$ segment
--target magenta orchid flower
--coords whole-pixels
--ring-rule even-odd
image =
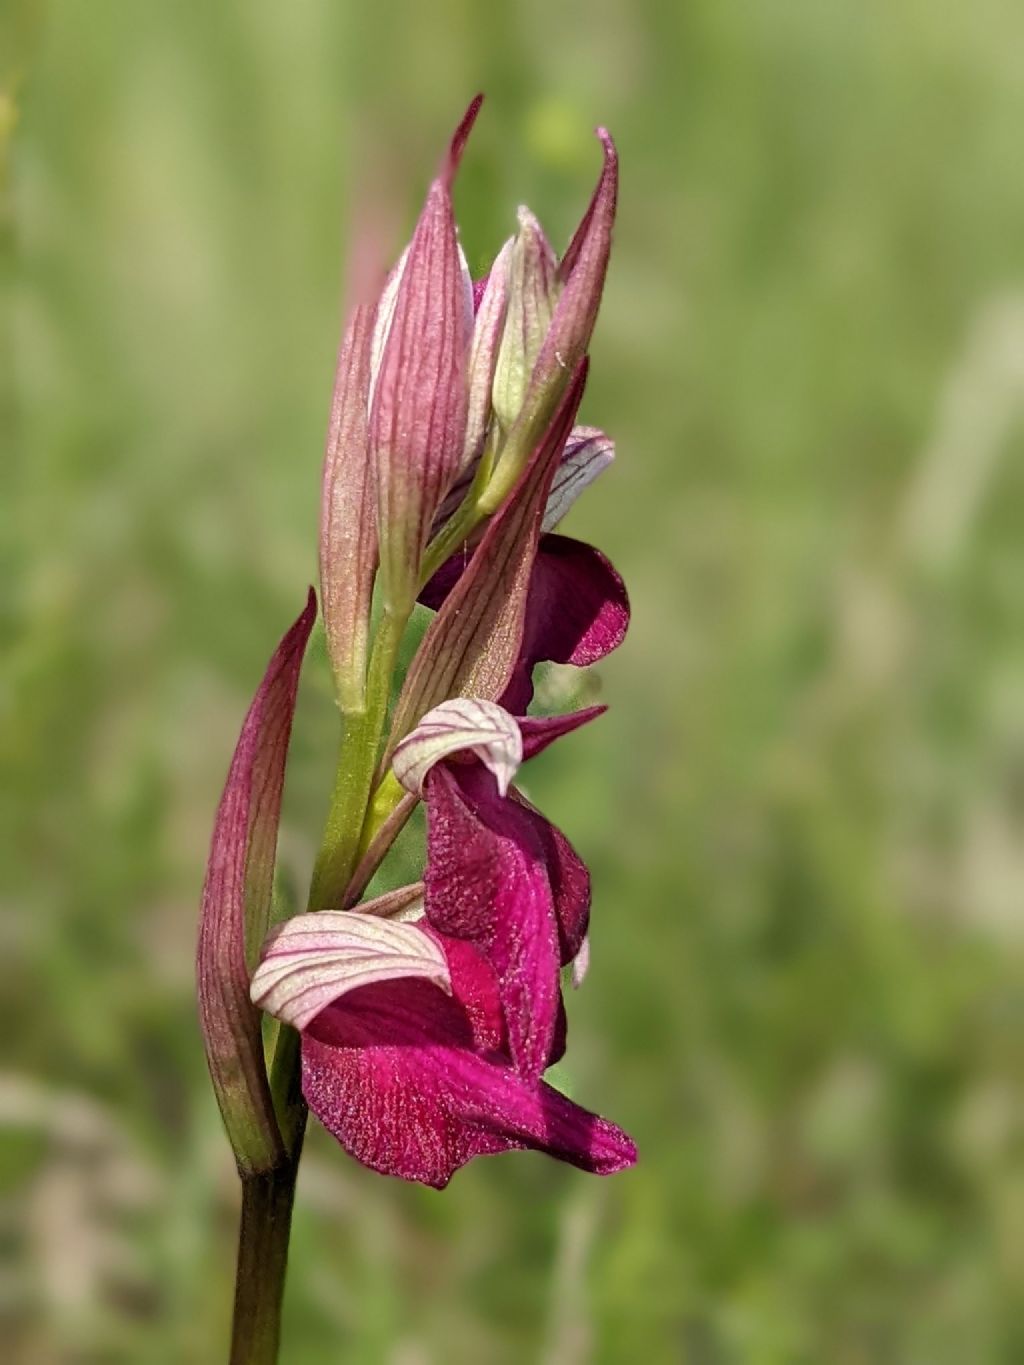
[[[542,1081],[518,1074],[507,1052],[496,974],[472,943],[438,933],[425,922],[393,923],[374,917],[372,901],[360,913],[301,915],[288,922],[268,944],[263,963],[253,978],[253,999],[302,1031],[302,1089],[310,1108],[350,1155],[376,1171],[441,1188],[470,1158],[521,1148],[536,1149],[592,1172],[606,1175],[633,1163],[634,1145],[619,1129],[585,1110]],[[371,934],[403,932],[401,941],[359,942],[366,926]],[[334,997],[305,1023],[309,998],[318,1001]]]
[[[578,956],[584,941],[590,902],[589,875],[566,838],[509,787],[519,763],[602,712],[600,707],[553,719],[514,718],[493,703],[453,701],[435,708],[394,752],[394,773],[428,808],[428,853],[424,884],[366,904],[357,912],[298,916],[272,935],[252,982],[253,1001],[302,1032],[302,1086],[309,1107],[352,1156],[379,1171],[440,1187],[471,1157],[519,1147],[535,1148],[597,1174],[632,1165],[636,1148],[620,1129],[576,1105],[544,1082],[541,1075],[563,1053],[565,1030],[558,970]],[[381,918],[400,913],[402,922]]]

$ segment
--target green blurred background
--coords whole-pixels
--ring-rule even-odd
[[[5,0],[0,50],[3,187],[2,843],[6,1060],[0,1082],[6,1359],[21,1362],[217,1362],[225,1358],[237,1192],[202,1061],[191,990],[196,908],[212,815],[246,702],[315,570],[318,481],[353,204],[370,182],[394,185],[397,248],[453,121],[476,88],[489,95],[457,192],[466,249],[478,269],[510,231],[521,200],[564,242],[598,172],[597,121],[617,134],[623,167],[620,222],[584,416],[615,434],[619,461],[574,512],[570,529],[603,545],[627,577],[636,609],[628,644],[586,683],[612,705],[608,718],[536,764],[529,790],[591,860],[596,884],[592,974],[572,1009],[566,1087],[636,1135],[637,1169],[603,1183],[528,1153],[474,1163],[441,1196],[371,1175],[312,1130],[300,1185],[286,1315],[285,1362],[775,1365],[792,1362],[964,1364],[1024,1360],[1024,836],[1024,70],[1024,12],[1018,0],[761,0],[592,0],[588,5],[420,3]],[[306,673],[287,796],[282,863],[296,885],[308,874],[329,784],[335,734],[321,647]]]

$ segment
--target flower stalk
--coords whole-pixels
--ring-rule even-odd
[[[398,614],[385,609],[374,641],[368,670],[365,708],[342,712],[342,738],[334,788],[322,843],[314,870],[309,902],[309,910],[324,909],[341,903],[360,848],[360,842],[378,760],[394,669],[410,611]]]
[[[203,903],[197,964],[200,1012],[210,1072],[241,1180],[242,1202],[231,1362],[267,1365],[276,1360],[292,1208],[308,1110],[354,1158],[376,1171],[442,1188],[468,1159],[525,1146],[602,1175],[631,1166],[636,1152],[626,1133],[571,1101],[542,1078],[566,1046],[561,971],[580,983],[588,956],[590,876],[571,844],[515,788],[518,767],[548,744],[598,716],[603,708],[543,719],[528,715],[535,666],[547,660],[587,667],[618,646],[629,618],[622,581],[597,549],[552,533],[573,500],[613,457],[603,433],[573,426],[586,384],[589,346],[608,260],[617,186],[615,147],[601,129],[605,163],[590,205],[561,261],[528,209],[482,282],[471,282],[453,218],[451,185],[481,101],[475,99],[457,128],[408,246],[375,300],[359,299],[342,340],[328,432],[320,534],[321,603],[342,728],[338,767],[305,912],[268,931],[285,764],[303,654],[316,611],[314,596],[275,654],[246,720],[218,812]],[[427,854],[422,880],[383,896],[362,899],[417,803],[426,806]],[[401,647],[416,602],[436,612],[391,705]],[[271,1048],[264,1050],[260,1010],[278,1021]]]
[[[229,1365],[275,1365],[278,1359],[281,1330],[281,1317],[296,1179],[301,1149],[301,1143],[283,1166],[243,1179],[231,1345]]]

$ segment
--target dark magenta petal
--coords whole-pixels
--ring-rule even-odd
[[[441,940],[449,959],[453,989],[451,998],[423,980],[394,981],[357,990],[323,1012],[302,1038],[303,1092],[312,1111],[353,1157],[380,1172],[442,1188],[457,1169],[473,1157],[518,1148],[535,1148],[589,1171],[607,1174],[634,1163],[635,1147],[622,1130],[579,1107],[542,1082],[518,1076],[492,1047],[497,1023],[493,975],[470,945]]]
[[[585,543],[560,535],[548,534],[542,537],[531,580],[520,659],[500,704],[517,715],[525,711],[533,696],[532,670],[541,661],[587,667],[603,658],[622,643],[629,623],[629,602],[624,583],[610,562],[599,550]]]
[[[350,992],[319,1013],[305,1028],[304,1036],[332,1046],[360,1047],[383,1043],[393,1046],[410,1047],[432,1041],[485,1054],[504,1054],[505,1037],[497,977],[481,952],[471,943],[438,933],[421,921],[419,922],[441,947],[448,964],[451,994],[445,993],[432,982],[412,977],[369,985]]]
[[[435,611],[441,606],[460,579],[469,561],[469,551],[459,551],[443,563],[420,592],[418,600],[421,604]]]
[[[546,717],[525,716],[516,718],[522,736],[524,761],[539,754],[558,738],[579,728],[585,724],[605,713],[607,706],[600,704],[571,713]]]
[[[440,764],[428,773],[424,788],[427,811],[427,864],[424,876],[426,920],[440,933],[473,942],[482,952],[498,978],[510,1055],[518,1073],[532,1079],[538,1077],[549,1063],[560,998],[559,977],[560,954],[555,909],[547,864],[549,853],[533,812],[499,795],[493,777],[479,764]]]
[[[352,1156],[377,1171],[443,1188],[455,1170],[474,1156],[502,1150],[502,1146],[457,1118],[460,1095],[456,1061],[482,1054],[500,1056],[503,1031],[495,975],[471,945],[437,937],[446,950],[452,982],[452,996],[418,979],[396,981],[355,991],[321,1013],[302,1036],[302,1089],[311,1110]]]
[[[481,1075],[481,1084],[474,1097],[478,1106],[474,1115],[483,1135],[502,1142],[506,1148],[522,1147],[540,1150],[590,1173],[608,1175],[635,1165],[637,1157],[636,1146],[626,1133],[615,1125],[576,1104],[544,1082],[532,1085],[508,1071],[492,1068],[489,1076]]]
[[[543,569],[531,585],[531,613],[537,649],[544,649],[539,657],[582,667],[598,662],[622,643],[629,624],[629,601],[622,579],[605,555],[591,545],[557,534],[548,534],[543,539]]]
[[[509,794],[532,825],[534,837],[542,848],[559,938],[560,966],[567,966],[576,956],[588,930],[591,899],[591,882],[588,869],[564,834],[513,788]]]
[[[561,1060],[565,1053],[567,1041],[567,1016],[563,999],[560,996],[558,1014],[552,1040],[552,1045],[548,1060],[548,1065],[553,1066]]]

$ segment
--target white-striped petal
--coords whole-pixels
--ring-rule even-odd
[[[410,792],[421,796],[426,775],[435,764],[459,752],[468,751],[475,755],[494,776],[501,794],[505,795],[522,759],[522,736],[514,718],[495,702],[469,698],[453,698],[432,709],[397,747],[392,760],[395,777]]]
[[[354,911],[324,911],[294,917],[283,924],[265,943],[262,960],[253,975],[249,995],[257,1006],[301,1031],[329,1004],[358,987],[404,977],[425,978],[449,993],[451,988],[447,961],[437,942],[415,923],[400,922]]]
[[[542,532],[548,533],[562,520],[580,495],[614,459],[614,442],[598,428],[579,426],[572,429],[560,462],[555,472],[542,521]]]

